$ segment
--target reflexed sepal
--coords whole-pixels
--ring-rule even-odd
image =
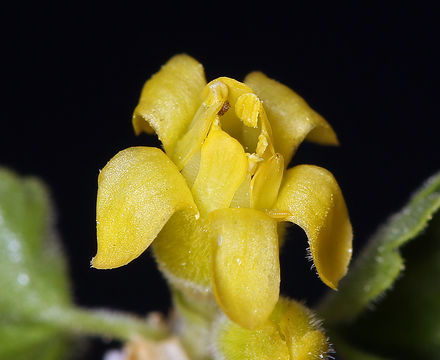
[[[285,360],[304,360],[325,359],[329,351],[329,346],[327,342],[327,338],[321,329],[318,322],[311,311],[301,304],[281,297],[273,312],[267,321],[255,330],[246,329],[231,321],[223,315],[216,325],[214,345],[216,360],[270,360],[274,359]]]
[[[283,220],[290,221],[300,226],[307,234],[311,254],[318,273],[323,282],[335,290],[339,280],[346,274],[352,253],[352,229],[343,195],[336,181],[330,172],[320,167],[309,165],[299,165],[287,171],[280,189],[279,195],[272,214],[279,217]]]
[[[176,167],[162,151],[156,148],[142,147],[132,147],[120,152],[111,159],[100,173],[98,181],[97,212],[97,233],[98,249],[97,254],[92,261],[93,267],[106,269],[118,267],[128,263],[140,255],[152,242],[171,216],[177,211],[187,209],[196,217],[197,210],[190,192],[183,177],[179,172]]]
[[[172,58],[150,79],[144,85],[140,99],[133,116],[133,124],[136,134],[145,131],[149,133],[156,132],[159,138],[162,142],[167,153],[171,153],[177,141],[189,125],[201,102],[201,94],[206,83],[203,66],[190,56],[186,55],[177,55]]]
[[[264,213],[253,209],[235,208],[217,210],[210,214],[208,220],[210,228],[210,235],[213,252],[212,265],[213,290],[219,305],[226,314],[235,322],[246,328],[254,328],[264,323],[272,311],[279,297],[280,274],[277,223]]]
[[[286,86],[274,80],[269,78],[261,72],[252,72],[246,76],[245,83],[251,87],[263,102],[272,128],[275,146],[275,150],[283,155],[287,167],[293,155],[300,144],[305,139],[321,144],[330,145],[337,145],[338,141],[336,135],[331,127],[322,116],[317,113],[306,103],[302,97]]]

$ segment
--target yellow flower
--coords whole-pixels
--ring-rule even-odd
[[[282,222],[289,221],[299,225],[306,232],[315,266],[321,280],[333,289],[346,272],[351,256],[352,231],[345,203],[339,187],[331,173],[317,166],[301,165],[286,169],[299,144],[305,139],[322,144],[337,145],[337,137],[324,119],[309,107],[303,99],[288,88],[258,72],[250,73],[243,83],[223,76],[207,84],[202,65],[188,55],[176,55],[145,84],[133,117],[133,125],[137,134],[143,131],[156,133],[162,142],[165,151],[149,147],[135,147],[124,150],[111,159],[101,172],[98,179],[97,222],[98,252],[92,261],[93,267],[105,269],[122,266],[136,258],[153,243],[154,253],[161,269],[175,287],[209,294],[212,290],[220,307],[235,322],[246,328],[256,328],[268,318],[278,300],[280,279],[278,234],[283,232]]]

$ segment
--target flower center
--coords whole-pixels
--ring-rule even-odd
[[[221,77],[207,84],[202,95],[202,102],[186,133],[178,142],[172,156],[174,161],[181,171],[196,198],[199,207],[209,212],[221,207],[249,207],[261,209],[269,209],[276,199],[284,168],[283,157],[274,151],[271,127],[262,103],[256,94],[245,84],[226,77]],[[221,198],[213,192],[225,192]]]

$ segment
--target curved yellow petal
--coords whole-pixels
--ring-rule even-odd
[[[171,283],[182,291],[194,290],[200,293],[209,293],[211,289],[211,246],[206,228],[205,223],[202,217],[197,219],[187,212],[180,211],[174,214],[160,232],[152,245],[155,257],[162,272]]]
[[[251,207],[250,204],[250,184],[252,180],[251,175],[252,174],[248,171],[243,181],[237,189],[234,195],[229,207],[238,208],[247,208]]]
[[[279,296],[280,273],[279,262],[279,252],[276,221],[272,219],[264,213],[254,209],[237,208],[215,210],[208,218],[209,231],[213,252],[212,264],[213,290],[219,305],[231,320],[246,328],[253,329],[265,322],[276,304]]]
[[[321,144],[332,145],[337,145],[338,141],[336,135],[330,125],[326,122],[324,118],[314,111],[301,97],[288,87],[274,80],[269,78],[261,72],[252,72],[246,76],[245,83],[251,87],[263,102],[266,111],[269,118],[273,133],[275,150],[283,155],[287,166],[293,155],[301,142],[305,139]]]
[[[229,91],[229,95],[228,99],[231,107],[235,109],[237,101],[240,97],[241,96],[247,93],[251,93],[253,92],[251,88],[247,85],[244,83],[228,77],[220,77],[213,81],[219,81],[226,85],[227,86]]]
[[[282,155],[278,154],[274,154],[273,156],[259,165],[258,169],[252,179],[250,186],[251,192],[250,199],[252,208],[261,209],[271,209],[276,200],[283,176],[284,166]]]
[[[345,275],[352,253],[352,229],[344,199],[338,184],[330,172],[320,167],[309,165],[299,165],[286,172],[278,197],[272,213],[276,217],[280,216],[284,220],[290,221],[298,225],[306,232],[309,242],[311,254],[318,273],[323,282],[335,290],[339,280]]]
[[[133,147],[122,151],[115,155],[101,171],[98,180],[97,213],[97,235],[98,247],[97,254],[92,261],[93,267],[104,269],[119,267],[128,263],[145,251],[171,216],[178,210],[190,208],[193,215],[198,211],[184,179],[175,166],[163,152],[157,148],[143,147]]]
[[[206,83],[203,66],[190,56],[182,54],[173,57],[151,78],[144,85],[139,102],[134,112],[133,119],[133,124],[136,134],[145,131],[149,133],[156,132],[159,138],[162,142],[166,152],[170,154],[176,142],[186,129],[191,121],[201,102],[201,94]]]
[[[185,179],[187,183],[190,188],[192,187],[200,169],[201,155],[201,151],[200,149],[194,153],[184,167],[182,168],[181,173]]]
[[[248,170],[248,161],[244,151],[240,143],[223,131],[213,126],[201,149],[201,155],[200,168],[191,190],[195,201],[203,216],[216,209],[229,207],[229,206],[236,191],[245,178]]]
[[[213,81],[208,84],[203,91],[203,101],[197,111],[186,133],[179,139],[171,156],[174,162],[181,171],[191,158],[201,147],[210,129],[212,124],[219,116],[219,112],[221,112],[228,97],[228,87],[219,81]]]
[[[275,153],[275,149],[273,143],[273,134],[272,129],[265,110],[261,102],[260,116],[261,128],[261,133],[258,138],[257,146],[256,151],[257,154],[265,159],[267,159]]]

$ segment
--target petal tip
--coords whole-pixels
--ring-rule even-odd
[[[120,267],[126,265],[136,258],[138,257],[138,256],[127,258],[123,258],[111,257],[103,255],[98,252],[92,259],[90,263],[91,267],[97,269],[101,270],[112,269]]]
[[[347,268],[345,272],[340,276],[336,279],[330,279],[322,274],[318,272],[318,275],[323,283],[335,291],[338,291],[339,283],[342,278],[346,275],[348,268]]]
[[[90,263],[90,267],[96,269],[106,269],[109,268],[105,266],[103,261],[102,261],[98,255],[97,255],[91,259]]]
[[[341,144],[336,134],[334,134],[334,138],[332,139],[331,140],[328,145],[333,146],[340,146]]]
[[[102,270],[114,268],[115,266],[110,265],[110,263],[104,259],[102,259],[102,257],[98,255],[94,256],[96,257],[93,257],[90,263],[91,268]]]
[[[336,291],[338,291],[338,282],[334,282],[326,281],[323,280],[323,282],[333,290]]]

